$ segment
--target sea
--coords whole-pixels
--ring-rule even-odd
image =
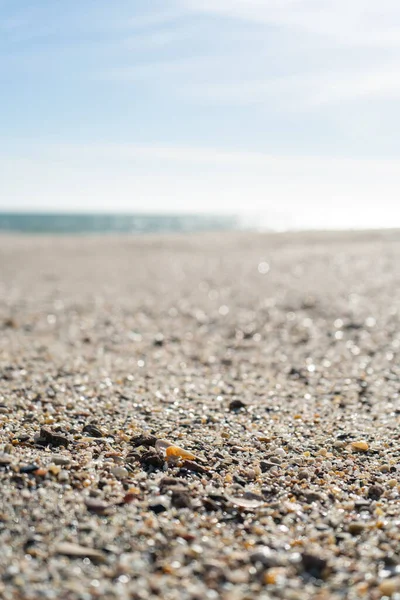
[[[80,214],[42,213],[0,212],[0,232],[35,234],[127,234],[211,232],[224,231],[234,231],[252,228],[243,218],[236,215],[174,214]]]

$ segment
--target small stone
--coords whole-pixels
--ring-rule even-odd
[[[275,450],[275,454],[279,457],[282,458],[286,456],[286,450],[285,452],[284,448],[278,448]]]
[[[157,437],[150,435],[137,435],[139,436],[135,436],[130,439],[130,444],[135,447],[143,446],[146,447],[150,448],[151,447],[155,447],[155,446],[157,442]]]
[[[128,477],[129,476],[129,472],[128,471],[125,467],[118,466],[111,469],[111,474],[118,479],[124,479]]]
[[[60,455],[55,454],[51,457],[52,459],[54,464],[58,465],[63,466],[69,465],[71,463],[71,459],[68,457],[67,457]]]
[[[266,568],[270,568],[278,565],[279,563],[276,553],[272,551],[269,547],[265,546],[259,548],[251,554],[250,554],[249,558],[251,563],[255,564],[259,563]]]
[[[156,335],[153,341],[153,345],[156,346],[160,347],[164,345],[164,336],[160,333]]]
[[[246,404],[244,403],[239,399],[234,399],[236,400],[232,400],[229,404],[229,410],[232,411],[238,411],[244,408],[246,408]]]
[[[151,467],[155,469],[163,469],[165,464],[166,464],[164,460],[159,453],[153,450],[149,450],[149,451],[142,455],[139,459],[140,464],[145,468]]]
[[[321,579],[325,570],[327,566],[327,560],[316,555],[307,552],[301,555],[301,562],[303,567],[305,571],[314,577]]]
[[[12,461],[12,456],[11,458],[10,454],[4,453],[0,453],[0,466],[5,466],[9,465]]]
[[[168,510],[169,506],[168,498],[164,496],[161,496],[156,499],[150,501],[149,506],[148,504],[150,510],[156,514],[159,514]]]
[[[104,437],[103,433],[99,428],[92,424],[89,424],[85,425],[82,431],[84,433],[91,437],[100,438]]]
[[[160,491],[168,490],[177,486],[182,486],[186,485],[186,482],[182,479],[175,478],[171,477],[165,477],[163,478],[162,478],[158,485],[159,485]]]
[[[90,512],[93,512],[99,514],[103,514],[110,508],[109,504],[98,498],[95,498],[89,497],[85,499],[85,504],[87,508]]]
[[[360,440],[358,441],[352,442],[351,445],[352,449],[353,449],[360,452],[364,452],[368,451],[369,447],[368,443],[364,440]]]
[[[39,468],[40,467],[36,464],[32,463],[32,464],[25,465],[20,467],[20,473],[28,473],[26,474],[32,473],[38,470]]]
[[[260,462],[260,466],[261,470],[263,473],[267,472],[272,468],[276,468],[277,465],[273,462],[270,462],[261,460]]]
[[[67,447],[70,441],[64,436],[57,434],[52,433],[51,431],[47,429],[42,427],[40,431],[40,434],[35,436],[34,439],[35,443],[41,446],[47,446],[49,445],[57,447],[62,446]]]
[[[367,525],[363,522],[359,521],[355,521],[355,522],[350,523],[348,527],[348,531],[353,535],[358,535],[362,533],[365,529]]]
[[[62,483],[68,482],[69,480],[69,475],[68,471],[64,470],[61,470],[58,476],[58,481]]]
[[[192,499],[188,491],[184,489],[173,489],[171,499],[171,505],[174,507],[179,509],[184,508],[191,508],[192,504]]]
[[[389,596],[389,597],[393,595],[397,592],[400,591],[400,578],[396,577],[394,578],[390,578],[385,580],[380,583],[379,588],[380,593],[384,596]]]
[[[298,472],[298,478],[301,479],[308,479],[310,475],[308,471],[304,469]]]
[[[372,499],[373,500],[377,500],[381,497],[384,492],[384,488],[378,485],[373,485],[369,487],[368,492],[368,497]]]

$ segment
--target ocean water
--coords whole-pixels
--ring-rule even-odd
[[[219,231],[231,231],[243,229],[243,222],[238,216],[233,216],[174,214],[65,214],[35,213],[0,213],[0,232],[14,232],[32,234],[119,234],[167,233]]]

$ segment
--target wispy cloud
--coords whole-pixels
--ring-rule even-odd
[[[334,38],[338,42],[354,45],[359,44],[385,45],[400,44],[400,26],[392,24],[399,24],[400,6],[396,0],[384,0],[378,3],[373,0],[353,0],[349,2],[345,0],[287,0],[181,0],[182,5],[190,10],[258,23],[272,25]]]

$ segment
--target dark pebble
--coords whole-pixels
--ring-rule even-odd
[[[180,509],[181,508],[191,508],[192,504],[192,499],[189,493],[184,489],[177,489],[172,491],[171,503],[173,507]]]
[[[177,486],[182,486],[187,484],[184,480],[172,477],[163,477],[159,483],[159,487],[161,492]]]
[[[260,564],[266,568],[270,568],[278,565],[280,563],[277,559],[276,553],[271,550],[271,549],[267,547],[263,547],[256,550],[251,554],[249,558],[251,563],[256,564]]]
[[[163,469],[165,462],[161,456],[156,452],[152,451],[148,451],[139,458],[140,465],[145,468],[153,467],[153,468],[158,470]]]
[[[92,424],[88,424],[86,425],[85,425],[82,431],[84,433],[91,437],[100,438],[104,437],[102,432],[99,428]]]
[[[155,447],[155,445],[157,441],[157,437],[150,435],[137,435],[139,436],[135,436],[130,439],[130,444],[135,447],[143,446],[146,447],[150,448],[151,447]]]
[[[373,485],[369,487],[368,492],[368,497],[373,500],[377,500],[381,497],[384,492],[384,488],[378,485]]]
[[[20,467],[20,473],[31,473],[39,469],[39,466],[36,464],[31,464],[27,465]]]
[[[229,404],[229,410],[232,411],[236,411],[246,408],[246,404],[241,401],[242,400],[236,399],[234,400],[232,400]]]
[[[156,346],[160,347],[164,345],[164,336],[161,334],[157,334],[154,339],[153,341],[153,345]]]
[[[49,430],[45,428],[41,428],[39,436],[35,438],[35,443],[39,445],[46,446],[50,445],[57,447],[62,446],[67,447],[69,444],[69,440],[65,437],[58,434],[54,434]]]
[[[156,514],[159,514],[168,510],[168,507],[166,503],[162,501],[158,501],[151,502],[149,505],[149,509]]]
[[[103,514],[109,509],[109,505],[101,499],[89,497],[85,499],[85,504],[89,512],[92,512],[98,514]]]
[[[320,579],[322,578],[323,573],[327,566],[327,560],[313,554],[308,553],[304,553],[301,558],[301,563],[305,571],[314,577]]]

